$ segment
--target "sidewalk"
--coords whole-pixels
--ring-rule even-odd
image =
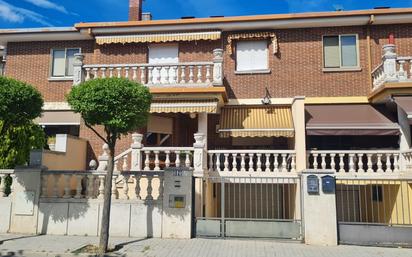
[[[412,249],[347,246],[328,247],[310,246],[298,243],[280,242],[265,240],[242,240],[200,239],[182,240],[148,239],[112,238],[110,244],[112,248],[116,247],[117,251],[111,253],[107,256],[136,256],[159,257],[168,256],[189,257],[193,256],[200,257],[270,257],[313,257],[317,256],[332,257],[381,257],[385,256],[396,257],[408,257],[412,256]],[[93,256],[90,254],[76,254],[72,252],[89,244],[96,244],[99,238],[93,237],[62,236],[40,235],[42,236],[19,235],[0,235],[0,256],[5,257],[34,257],[57,256],[61,257],[72,256]]]

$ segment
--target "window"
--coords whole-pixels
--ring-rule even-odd
[[[259,41],[241,41],[237,42],[236,49],[236,71],[262,71],[268,69],[268,49],[266,40],[261,40]]]
[[[81,52],[79,48],[74,48],[72,49],[53,49],[52,52],[52,67],[51,76],[54,77],[72,77],[73,75],[73,69],[74,55]]]
[[[358,42],[357,35],[341,35],[337,36],[323,36],[323,50],[324,64],[324,68],[353,68],[359,66],[358,59]]]
[[[179,49],[177,44],[155,44],[149,46],[149,64],[177,64],[179,61],[178,54],[179,56]],[[160,71],[156,69],[152,70],[152,75],[154,79],[155,83],[168,83],[170,80],[170,78],[174,78],[177,75],[175,69],[170,69],[162,68]],[[157,79],[160,74],[160,81]]]

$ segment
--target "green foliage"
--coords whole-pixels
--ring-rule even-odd
[[[43,101],[41,94],[36,89],[30,85],[20,81],[5,77],[0,77],[0,119],[2,122],[2,127],[1,131],[3,132],[11,126],[17,126],[29,123],[34,119],[40,116],[42,111]]]
[[[73,88],[67,97],[68,102],[75,112],[80,112],[87,125],[91,126],[100,125],[104,126],[108,139],[112,136],[119,137],[146,125],[149,113],[150,105],[152,97],[148,88],[142,85],[127,79],[119,78],[109,78],[105,79],[96,79],[85,82]]]
[[[17,165],[22,165],[27,163],[30,155],[30,151],[34,149],[42,149],[45,144],[46,139],[43,131],[41,127],[37,125],[32,122],[26,124],[17,126],[11,126],[5,131],[0,136],[0,169],[6,169],[13,168]]]

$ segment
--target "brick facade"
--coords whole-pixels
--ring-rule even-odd
[[[370,91],[367,51],[367,36],[368,30],[366,26],[356,26],[354,27],[341,27],[275,30],[279,43],[279,52],[276,56],[272,52],[272,46],[268,39],[269,53],[269,67],[271,71],[269,74],[235,74],[235,55],[228,55],[227,33],[223,33],[222,40],[212,41],[179,42],[179,61],[184,62],[209,61],[213,59],[213,49],[224,48],[224,82],[229,98],[260,98],[264,95],[266,86],[272,97],[282,98],[302,95],[309,97],[366,96]],[[49,81],[50,65],[51,58],[50,53],[52,48],[65,48],[80,47],[85,59],[85,64],[109,64],[146,63],[148,59],[148,44],[118,44],[99,46],[93,41],[52,41],[50,42],[36,42],[8,43],[7,48],[7,60],[6,75],[29,83],[37,87],[43,95],[46,102],[58,102],[65,101],[65,94],[72,88],[72,81]],[[358,34],[359,39],[360,71],[323,72],[322,67],[322,35]],[[408,56],[412,49],[412,28],[408,25],[370,26],[372,63],[372,69],[381,62],[381,48],[387,42],[388,34],[393,33],[396,39],[396,44],[400,55]],[[97,155],[101,153],[101,140],[82,124],[80,130],[80,136],[90,141],[89,157],[95,159]],[[174,143],[182,145],[190,145],[193,139],[184,134],[191,133],[194,128],[190,131],[182,132],[186,127],[176,128],[180,133]],[[118,143],[118,153],[130,146],[132,138],[128,137]],[[209,118],[209,131],[213,132],[218,117],[214,115]],[[187,117],[183,115],[177,119],[184,122],[180,124],[188,124]],[[226,139],[218,139],[223,145],[230,144]],[[213,139],[216,133],[211,133]]]

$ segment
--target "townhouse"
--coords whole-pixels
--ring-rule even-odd
[[[119,175],[114,182],[114,189],[124,190],[128,200],[132,185],[138,199],[143,186],[150,198],[153,191],[151,178],[139,186],[140,181],[122,173],[132,171],[162,171],[169,167],[192,167],[195,175],[194,196],[195,236],[271,237],[303,240],[304,236],[300,173],[306,169],[325,170],[336,176],[336,212],[341,242],[366,244],[380,242],[381,238],[367,239],[353,238],[354,231],[364,236],[373,232],[360,226],[364,224],[381,225],[380,230],[395,226],[403,228],[411,224],[411,137],[410,131],[412,82],[411,27],[412,9],[379,9],[356,11],[203,18],[185,17],[175,20],[152,20],[150,14],[142,14],[141,1],[130,1],[129,22],[78,23],[69,28],[0,30],[0,45],[4,46],[4,75],[28,82],[40,90],[45,100],[43,117],[36,121],[44,127],[46,133],[52,138],[67,134],[71,140],[87,140],[87,144],[80,144],[88,156],[80,160],[76,157],[63,168],[52,161],[46,165],[51,170],[87,170],[90,162],[105,160],[101,141],[85,126],[79,114],[73,113],[64,98],[72,87],[91,79],[109,77],[124,77],[148,86],[154,96],[148,127],[123,138],[118,145],[116,161]],[[72,194],[80,194],[86,183],[80,178]],[[405,237],[395,236],[390,240],[405,244],[411,243]],[[45,188],[46,194],[57,194],[59,190]],[[161,185],[155,194],[162,195]],[[64,142],[68,156],[71,150]],[[82,165],[72,168],[74,162]],[[61,194],[69,195],[69,189]]]

